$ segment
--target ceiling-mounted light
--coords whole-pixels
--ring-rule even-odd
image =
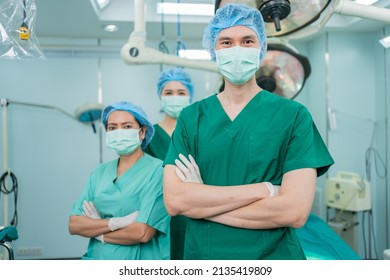
[[[215,5],[215,10],[224,5],[231,2],[247,4],[248,5],[257,7],[262,14],[265,22],[266,31],[267,37],[275,37],[289,34],[299,30],[309,25],[317,20],[332,0],[316,0],[312,1],[304,0],[216,0]]]
[[[388,37],[385,37],[379,40],[380,44],[385,48],[389,48],[390,46],[390,36],[386,36]]]
[[[269,44],[267,52],[261,63],[260,69],[256,73],[256,81],[260,87],[285,98],[292,99],[296,97],[303,87],[307,78],[309,77],[311,70],[309,60],[305,57],[299,54],[290,46],[283,44]]]
[[[207,16],[212,16],[214,13],[214,6],[211,4],[196,4],[176,3],[158,3],[157,6],[157,13],[159,14],[174,15],[180,14],[181,15],[186,15]]]
[[[259,11],[260,11],[263,17],[265,22],[273,22],[275,27],[276,32],[277,31],[281,31],[280,20],[284,19],[290,14],[291,10],[290,2],[287,0],[267,0],[262,3],[259,7]]]
[[[106,25],[102,28],[106,31],[109,32],[114,32],[120,29],[119,28],[118,26],[113,24],[108,24],[110,25]]]
[[[273,37],[285,35],[295,32],[309,25],[317,20],[332,0],[318,0],[314,1],[300,0],[281,1],[275,2],[275,0],[256,0],[257,6],[265,19],[266,33],[268,37]],[[277,15],[280,14],[285,18],[273,16],[275,20],[272,20],[272,13]],[[271,15],[268,6],[272,4],[274,10],[271,10]],[[289,4],[289,12],[286,4],[287,1]],[[281,19],[280,23],[277,22]]]

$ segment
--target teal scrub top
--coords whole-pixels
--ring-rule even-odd
[[[140,243],[132,245],[122,245],[106,243],[104,244],[94,238],[90,239],[87,252],[83,255],[82,259],[119,260],[165,260],[170,259],[170,242],[169,233],[170,217],[167,212],[164,205],[162,190],[162,178],[163,174],[162,161],[145,154],[134,165],[117,179],[117,171],[118,159],[101,164],[92,172],[81,196],[74,204],[70,215],[83,215],[82,205],[84,200],[93,202],[99,212],[102,219],[125,216],[137,210],[139,211],[136,222],[144,223],[157,230],[155,235],[148,243]]]
[[[174,160],[178,158],[179,153],[186,155],[191,154],[199,166],[204,184],[219,186],[227,186],[258,183],[267,181],[280,186],[284,174],[290,171],[303,168],[316,168],[318,177],[324,174],[334,162],[325,145],[307,109],[297,102],[283,98],[269,92],[262,90],[248,103],[233,121],[228,117],[216,95],[211,96],[184,108],[179,117],[169,150],[164,163],[174,165]],[[184,259],[305,259],[304,253],[293,228],[287,227],[272,229],[248,229],[233,227],[201,219],[189,219],[186,234]]]
[[[171,218],[171,260],[182,260],[184,253],[185,231],[188,218],[183,216],[175,216]],[[159,124],[154,124],[155,133],[151,141],[144,151],[154,157],[164,160],[168,150],[170,144],[171,138],[166,132]]]

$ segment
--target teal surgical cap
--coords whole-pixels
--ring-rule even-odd
[[[260,57],[260,61],[265,56],[267,49],[267,45],[264,21],[262,16],[259,10],[252,8],[247,5],[243,4],[228,3],[217,10],[215,15],[206,28],[205,27],[202,45],[210,54],[213,61],[216,61],[215,50],[216,43],[219,33],[223,30],[235,26],[246,26],[256,32],[261,46]]]
[[[153,125],[149,120],[146,114],[141,107],[129,102],[123,101],[119,102],[113,103],[105,107],[102,113],[101,119],[103,124],[106,129],[107,125],[107,121],[110,114],[115,111],[124,111],[128,112],[134,116],[136,120],[140,123],[141,126],[146,126],[147,128],[145,137],[141,145],[141,148],[144,149],[150,142],[154,134],[154,129]]]
[[[191,79],[188,73],[186,72],[181,68],[174,68],[176,69],[171,69],[160,73],[160,74],[157,85],[157,92],[160,97],[165,85],[169,82],[173,81],[177,81],[183,84],[187,89],[189,93],[190,97],[190,101],[192,101],[193,95],[193,84]]]

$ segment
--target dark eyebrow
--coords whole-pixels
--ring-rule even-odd
[[[230,40],[232,38],[230,37],[220,37],[219,36],[218,41]]]
[[[127,121],[119,124],[121,125],[130,124],[134,125],[135,124],[140,124],[137,122]],[[110,125],[118,125],[115,123],[108,123],[107,126]]]
[[[242,38],[245,39],[254,39],[258,37],[254,35],[249,35]]]
[[[258,37],[255,35],[246,35],[248,36],[244,36],[242,39],[246,40],[247,39],[254,39]],[[220,37],[219,36],[218,41],[230,40],[233,38],[226,36],[224,37]]]

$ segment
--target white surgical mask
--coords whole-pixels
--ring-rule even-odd
[[[141,129],[118,129],[106,132],[106,146],[112,149],[119,155],[129,155],[134,151],[141,145],[141,141],[139,135]]]
[[[215,51],[216,55],[216,61],[218,69],[224,77],[225,77],[232,83],[237,85],[241,85],[245,83],[254,76],[260,65],[260,48],[248,48],[237,46],[238,47],[220,49]]]
[[[173,96],[161,96],[161,102],[163,111],[173,118],[177,119],[179,115],[183,108],[184,108],[190,104],[190,97],[188,96],[179,96],[175,95]]]

